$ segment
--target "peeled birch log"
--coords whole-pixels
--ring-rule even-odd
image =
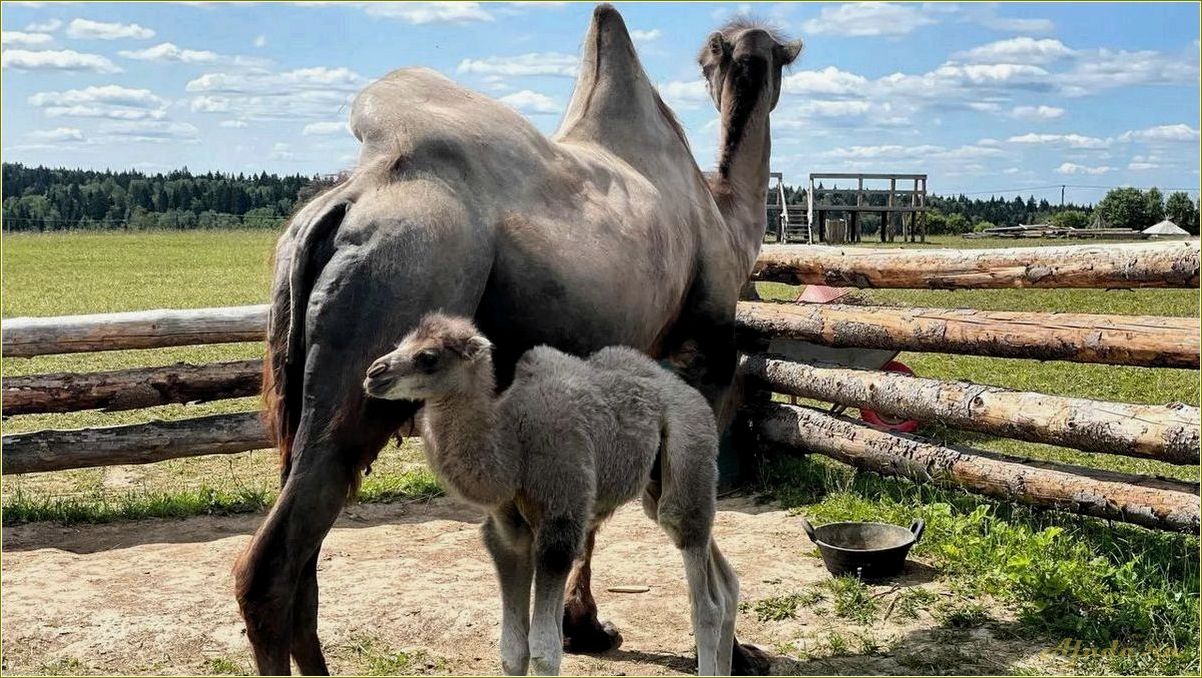
[[[943,289],[1026,288],[1197,288],[1199,284],[1199,240],[1186,241],[993,249],[950,249],[922,250],[841,248],[825,246],[764,245],[752,274],[752,280],[802,284],[817,284],[837,287]]]
[[[831,304],[790,304],[740,301],[736,317],[741,330],[759,337],[794,339],[835,347],[850,347],[1095,363],[1198,369],[1201,339],[1198,319],[1148,316],[1118,316],[1083,314],[985,311],[969,309],[909,308]]]
[[[261,388],[262,359],[196,365],[181,363],[169,366],[86,373],[61,373],[8,377],[3,380],[3,412],[5,416],[38,413],[59,413],[90,409],[103,409],[107,411],[128,410],[174,403],[200,402],[257,395]]]
[[[1026,465],[1004,455],[944,446],[912,436],[880,431],[856,421],[782,403],[766,403],[756,407],[752,425],[763,443],[797,452],[816,452],[864,470],[960,488],[990,497],[1160,529],[1198,533],[1200,520],[1199,496],[1191,492],[1170,490],[1140,482],[1143,478],[1107,473],[1112,480]]]
[[[268,313],[268,305],[178,310],[162,310],[37,318],[14,318],[4,320],[0,332],[4,356],[9,357],[26,357],[38,355],[253,341],[261,341],[264,337]]]
[[[894,373],[809,365],[757,355],[744,358],[743,372],[776,392],[871,410],[890,416],[944,424],[953,428],[976,431],[1009,438],[1074,448],[1085,451],[1148,458],[1178,464],[1199,464],[1200,409],[1184,405],[1170,406],[1137,405],[1048,395],[964,382],[941,381]]]
[[[67,430],[49,430],[7,435],[2,438],[3,474],[16,474],[122,464],[144,464],[176,458],[220,454],[229,454],[272,447],[258,411],[210,416],[174,421],[158,421],[140,424]]]

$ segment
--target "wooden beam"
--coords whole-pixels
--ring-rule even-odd
[[[1198,369],[1201,340],[1198,319],[1145,316],[1113,316],[1084,314],[986,311],[963,309],[906,308],[833,304],[797,304],[741,302],[736,313],[739,328],[748,339],[779,338],[800,340],[828,346],[959,354],[1109,364]]]
[[[953,428],[1100,453],[1154,459],[1176,464],[1193,465],[1199,464],[1200,410],[1193,407],[1125,404],[1018,391],[970,383],[942,381],[893,373],[809,365],[754,354],[743,359],[742,371],[762,386],[781,393],[866,409],[890,416],[943,424]]]
[[[856,421],[782,403],[771,403],[758,406],[751,417],[753,432],[770,447],[791,452],[815,452],[867,471],[964,489],[994,498],[1136,524],[1152,528],[1198,534],[1200,521],[1199,498],[1194,492],[1165,489],[1183,483],[1161,482],[1150,486],[1145,477],[1105,473],[1107,479],[1067,472],[1065,465],[1026,466],[1020,459],[982,451],[942,445],[913,436],[880,431]]]
[[[128,410],[167,404],[217,400],[258,395],[261,389],[262,359],[247,360],[199,365],[180,363],[175,365],[86,373],[61,373],[8,377],[3,380],[3,416],[37,413],[58,413],[90,409],[103,409],[107,411]]]
[[[260,341],[264,338],[268,309],[267,305],[179,310],[162,310],[39,318],[15,318],[4,320],[0,335],[4,356],[9,357],[26,357],[38,355],[254,341]]]
[[[869,288],[960,289],[1025,288],[1198,288],[1200,266],[1199,241],[986,249],[890,250],[853,248],[764,246],[752,273],[753,280],[803,284],[815,284]]]
[[[892,173],[813,173],[809,175],[812,179],[825,179],[829,178],[836,179],[852,178],[877,179],[899,179],[908,180],[916,178],[924,179],[928,176],[924,174]]]
[[[157,421],[141,424],[69,430],[48,430],[7,435],[2,438],[2,469],[4,474],[17,474],[123,464],[144,464],[176,458],[220,454],[228,454],[272,447],[258,411],[210,416],[174,421]]]

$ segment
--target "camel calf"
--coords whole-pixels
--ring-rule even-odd
[[[435,314],[426,315],[396,349],[373,362],[366,374],[364,389],[373,398],[425,401],[423,431],[427,460],[449,491],[490,511],[482,529],[483,540],[494,561],[502,595],[501,665],[507,674],[558,675],[561,657],[564,586],[573,561],[582,556],[586,533],[641,491],[645,510],[671,538],[684,557],[700,675],[730,674],[738,589],[738,580],[711,537],[715,508],[717,436],[713,412],[701,394],[633,348],[608,347],[583,360],[544,346],[527,351],[518,362],[512,384],[499,397],[496,393],[490,343],[468,319]],[[530,613],[531,582],[534,588],[533,617]]]

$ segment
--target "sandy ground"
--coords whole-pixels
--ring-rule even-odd
[[[5,673],[202,673],[250,667],[249,649],[231,592],[230,567],[262,515],[76,526],[37,524],[6,528],[3,535],[2,632]],[[414,669],[463,674],[498,673],[499,604],[491,566],[477,536],[478,513],[444,499],[422,504],[358,505],[349,507],[325,543],[320,567],[322,635],[333,672],[365,671],[362,659],[338,650],[366,638],[391,650],[422,650],[433,660]],[[980,629],[948,630],[925,612],[915,621],[895,615],[862,627],[824,611],[802,607],[794,620],[760,622],[749,612],[740,613],[737,635],[772,652],[774,674],[991,673],[1040,668],[1039,645],[1014,639],[1002,617]],[[695,666],[680,557],[636,504],[621,509],[600,536],[593,583],[602,614],[623,630],[625,645],[603,657],[566,656],[563,668],[565,674],[654,675],[691,673]],[[794,518],[746,498],[723,499],[716,529],[719,543],[741,577],[743,601],[754,601],[801,590],[829,577]],[[940,590],[931,569],[913,561],[900,581],[872,589],[884,600],[910,585]],[[646,593],[611,593],[606,587],[631,584],[651,587]],[[829,648],[832,633],[846,640],[843,650]]]

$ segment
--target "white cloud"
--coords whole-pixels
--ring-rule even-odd
[[[687,110],[694,110],[700,108],[702,104],[710,101],[710,99],[705,82],[700,79],[685,81],[673,81],[659,85],[657,89],[666,102],[674,109]]]
[[[1065,109],[1057,107],[1044,105],[1036,106],[1018,106],[1013,108],[1009,115],[1015,119],[1033,121],[1042,121],[1058,119],[1062,117],[1065,113]]]
[[[1197,84],[1199,77],[1198,54],[1196,50],[1188,55],[1170,55],[1154,51],[1140,51],[1134,52],[1100,49],[1092,52],[1079,51],[1075,67],[1067,71],[1057,74],[1061,91],[1067,96],[1084,96],[1119,87],[1150,85]]]
[[[840,5],[823,7],[818,16],[802,23],[802,31],[807,34],[830,34],[855,37],[866,36],[896,36],[905,35],[923,26],[935,24],[939,21],[923,11],[922,6],[915,4],[898,4],[882,2],[849,2]]]
[[[262,48],[266,46],[267,42],[267,38],[265,34],[260,34],[253,40],[253,45],[258,48]]]
[[[316,67],[277,72],[257,68],[236,72],[214,72],[204,74],[187,83],[185,90],[196,95],[191,104],[194,111],[232,113],[241,119],[255,120],[306,119],[328,120],[344,114],[354,94],[367,84],[367,80],[357,73],[347,68]]]
[[[1133,171],[1145,171],[1159,168],[1161,166],[1156,163],[1141,161],[1136,161],[1134,160],[1128,164],[1127,169]]]
[[[83,117],[131,120],[161,119],[165,116],[166,100],[154,94],[150,90],[130,88],[116,85],[105,85],[62,91],[39,92],[28,97],[28,104],[43,109],[49,117]]]
[[[307,124],[302,131],[302,135],[307,136],[322,136],[342,134],[348,133],[346,122],[336,121],[326,121]]]
[[[1108,166],[1099,166],[1091,167],[1069,162],[1065,162],[1055,169],[1058,174],[1073,175],[1077,175],[1081,174],[1088,175],[1099,175],[1106,174],[1114,169]]]
[[[1040,18],[1009,18],[996,16],[981,19],[980,23],[985,27],[1001,31],[1030,34],[1044,34],[1052,32],[1056,26],[1052,20]]]
[[[124,58],[144,61],[190,63],[211,63],[218,60],[218,55],[212,51],[204,50],[183,49],[170,42],[166,42],[140,50],[122,50],[117,53]]]
[[[76,39],[92,39],[107,40],[130,39],[149,39],[155,35],[155,31],[136,24],[108,23],[78,18],[71,21],[67,27],[67,36]]]
[[[1022,144],[1043,144],[1061,146],[1073,149],[1095,150],[1108,148],[1113,140],[1075,134],[1057,134],[1029,133],[1024,135],[1012,136],[1006,140],[1011,143]]]
[[[524,113],[532,115],[558,113],[563,109],[556,101],[547,95],[530,90],[522,90],[502,97],[498,100]]]
[[[25,29],[26,31],[35,32],[54,32],[63,26],[62,22],[58,19],[52,19],[42,22],[34,22],[27,25]]]
[[[659,29],[654,29],[646,30],[634,29],[630,31],[630,35],[633,40],[637,42],[648,42],[656,40],[662,37],[662,31]]]
[[[100,55],[76,52],[72,50],[56,50],[34,51],[15,49],[6,49],[0,55],[0,68],[24,71],[59,71],[76,72],[119,73],[123,71],[105,57]]]
[[[84,141],[83,133],[77,128],[60,127],[49,130],[39,130],[31,132],[28,136],[32,139],[45,142],[67,142]]]
[[[30,47],[37,47],[49,45],[53,42],[53,36],[46,33],[13,31],[0,31],[0,45],[7,46]]]
[[[803,70],[786,75],[782,80],[782,92],[789,94],[833,95],[845,95],[864,96],[868,94],[870,83],[868,79],[863,76],[829,66],[821,70]]]
[[[219,127],[225,128],[238,129],[247,127],[248,123],[242,120],[234,119],[227,120],[224,120],[219,123]]]
[[[197,141],[198,131],[196,127],[188,123],[160,121],[156,120],[143,120],[117,123],[112,124],[100,131],[105,135],[99,140],[109,143],[143,142],[154,143],[165,143],[174,142],[193,143]]]
[[[481,59],[463,59],[456,68],[457,72],[508,77],[544,75],[548,76],[575,77],[578,67],[578,58],[573,54],[553,53],[530,53],[509,57],[494,56]]]
[[[1017,37],[994,42],[953,54],[953,58],[978,63],[1031,64],[1046,64],[1071,57],[1077,53],[1056,39],[1036,39],[1028,37]]]
[[[1192,128],[1186,124],[1174,124],[1157,126],[1141,130],[1126,131],[1117,138],[1121,141],[1176,142],[1197,142],[1200,137],[1199,130]]]
[[[399,20],[412,24],[489,22],[494,20],[494,16],[477,2],[303,2],[298,4],[302,6],[317,7],[330,6],[353,7],[363,10],[369,16]]]
[[[291,149],[292,148],[290,144],[281,142],[277,142],[273,146],[272,150],[269,156],[271,159],[287,161],[295,160],[297,156]]]

